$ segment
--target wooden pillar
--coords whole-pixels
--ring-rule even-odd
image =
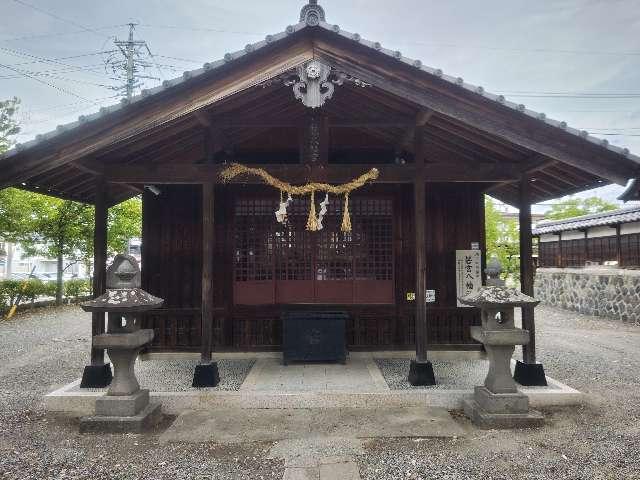
[[[202,287],[201,310],[201,329],[202,333],[201,348],[201,363],[206,364],[211,363],[212,356],[213,328],[214,316],[213,293],[213,270],[215,239],[214,214],[214,183],[204,183],[202,186]]]
[[[99,178],[96,183],[95,192],[94,239],[94,267],[92,291],[94,298],[103,294],[106,290],[107,237],[107,221],[108,215],[106,183],[103,178]],[[92,313],[92,336],[99,335],[105,332],[105,317],[104,313]],[[91,354],[91,365],[98,366],[104,364],[104,349],[96,348],[92,345]]]
[[[563,268],[563,253],[562,238],[562,234],[561,230],[558,234],[559,250],[559,259],[558,266],[559,268]]]
[[[618,269],[622,267],[622,259],[621,238],[621,225],[619,224],[617,225],[616,226],[616,257]]]
[[[520,247],[520,273],[521,289],[526,295],[533,296],[533,290],[534,278],[532,252],[532,229],[531,206],[531,195],[530,176],[524,175],[520,183],[519,200],[520,200],[519,221]],[[532,307],[524,307],[522,310],[522,324],[523,328],[529,331],[530,340],[528,345],[523,346],[523,359],[525,363],[536,363],[535,331],[534,310]]]
[[[415,322],[416,362],[427,362],[427,345],[428,341],[426,313],[426,272],[427,268],[426,261],[426,204],[424,156],[423,127],[418,125],[415,130],[414,149],[416,168],[416,176],[414,184],[415,240],[416,289],[415,297],[416,311]]]
[[[584,256],[583,265],[585,265],[590,259],[589,243],[588,238],[588,229],[584,229]]]

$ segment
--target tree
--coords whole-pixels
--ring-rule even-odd
[[[10,138],[20,132],[20,128],[15,117],[18,110],[19,100],[15,97],[9,100],[0,101],[0,155],[8,150],[15,142]],[[0,239],[9,243],[5,252],[4,251],[5,261],[7,266],[6,271],[8,277],[11,272],[11,268],[13,257],[14,248],[10,238],[4,238],[2,233],[11,219],[6,216],[6,212],[2,210],[5,200],[5,196],[0,189]]]
[[[93,248],[94,208],[88,205],[12,188],[0,191],[0,236],[21,244],[28,255],[40,255],[57,259],[57,277],[56,300],[58,304],[62,303],[64,271],[76,262],[83,262],[88,268],[92,265]],[[112,207],[109,211],[108,222],[108,250],[111,254],[124,251],[128,240],[133,237],[140,237],[141,223],[141,199],[137,197]],[[64,264],[65,259],[69,262]]]
[[[112,207],[108,210],[107,245],[107,251],[109,256],[114,256],[119,253],[126,253],[129,239],[140,237],[142,228],[142,206],[141,197],[138,196],[120,203]],[[83,245],[81,249],[83,256],[83,262],[88,273],[92,271],[94,247],[93,242],[93,230],[91,230],[91,235],[83,239]],[[94,218],[92,214],[92,223]]]
[[[25,223],[19,239],[24,250],[27,255],[40,255],[57,260],[57,275],[56,304],[61,305],[63,296],[63,275],[65,270],[75,263],[84,259],[86,253],[87,239],[92,238],[93,226],[93,210],[89,205],[31,193],[24,205],[29,215],[28,219]],[[65,258],[69,260],[68,264],[64,265]]]
[[[514,218],[505,218],[497,208],[493,199],[485,195],[485,214],[486,256],[487,260],[496,256],[502,265],[504,278],[510,278],[515,280],[519,280],[519,230],[518,221]]]
[[[6,151],[15,143],[11,138],[20,132],[20,128],[16,119],[15,119],[20,101],[15,96],[11,99],[0,102],[0,155]]]
[[[128,247],[128,241],[129,239],[141,236],[142,224],[142,204],[141,197],[138,196],[118,204],[110,208],[108,214],[108,234],[107,238],[108,248],[108,255],[114,255],[120,253],[125,253]]]
[[[571,198],[560,202],[553,205],[551,209],[545,213],[545,218],[551,220],[558,220],[613,210],[619,208],[614,204],[597,197],[590,197],[588,198]]]

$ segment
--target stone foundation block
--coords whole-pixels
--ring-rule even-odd
[[[149,403],[149,390],[140,390],[133,395],[121,396],[104,396],[97,398],[96,403],[95,412],[97,416],[114,416],[118,417],[127,416],[134,416],[144,409]]]
[[[159,423],[162,419],[161,404],[150,404],[135,416],[100,416],[98,415],[80,418],[80,433],[140,433],[151,428]]]
[[[104,388],[110,385],[113,377],[110,363],[106,363],[101,365],[87,365],[84,369],[80,386],[82,388]]]
[[[547,386],[547,381],[543,365],[538,363],[530,364],[524,363],[518,360],[516,363],[514,374],[514,380],[521,385],[526,386]]]
[[[539,411],[531,410],[526,413],[490,413],[485,410],[473,399],[463,400],[464,412],[473,422],[477,426],[483,429],[504,429],[536,427],[544,425],[544,417]]]
[[[477,386],[474,390],[474,400],[481,409],[491,414],[504,413],[527,413],[529,410],[529,400],[527,396],[519,392],[513,393],[501,393],[495,394],[491,392],[484,386]]]
[[[218,367],[216,362],[212,362],[208,364],[200,364],[195,367],[192,385],[193,388],[207,388],[216,387],[219,383],[220,380]]]
[[[412,360],[410,364],[410,371],[408,377],[409,383],[414,386],[427,386],[436,384],[432,363],[430,361],[424,362],[419,362]]]

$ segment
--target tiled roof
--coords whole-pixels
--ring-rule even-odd
[[[184,72],[182,76],[169,80],[164,81],[160,86],[142,92],[128,101],[124,99],[118,104],[102,108],[94,114],[80,116],[76,122],[60,125],[54,130],[44,134],[37,135],[33,140],[17,145],[12,149],[6,152],[0,158],[6,158],[65,132],[119,110],[127,108],[130,104],[134,104],[147,97],[169,89],[186,81],[253,53],[290,35],[308,28],[319,28],[330,32],[384,54],[398,61],[435,76],[451,84],[507,107],[522,114],[536,119],[541,122],[565,131],[576,136],[640,163],[640,157],[631,154],[629,150],[609,144],[607,140],[592,136],[587,131],[571,128],[564,122],[548,118],[545,114],[528,109],[524,105],[508,101],[504,96],[490,93],[483,88],[466,82],[460,77],[456,77],[446,74],[442,70],[423,65],[421,61],[406,57],[399,51],[385,48],[379,43],[362,38],[358,33],[352,33],[342,29],[338,25],[330,24],[315,17],[307,16],[307,20],[294,25],[287,26],[285,31],[271,35],[267,35],[264,40],[246,45],[244,49],[225,54],[223,58],[214,62],[204,64],[202,68]]]
[[[640,221],[640,206],[633,207],[615,210],[594,214],[587,215],[556,221],[538,223],[532,233],[536,235],[555,233],[563,231],[576,230],[592,227],[612,225]]]

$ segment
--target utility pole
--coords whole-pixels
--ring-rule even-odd
[[[147,43],[143,40],[134,40],[135,23],[129,23],[129,32],[127,40],[121,40],[115,39],[114,44],[118,49],[114,51],[105,61],[105,66],[115,74],[117,79],[124,81],[124,85],[114,88],[122,92],[124,96],[129,102],[133,96],[136,88],[143,86],[139,79],[150,79],[160,81],[160,78],[140,74],[143,70],[153,65],[145,59],[150,58],[162,76],[162,72],[155,61]]]

